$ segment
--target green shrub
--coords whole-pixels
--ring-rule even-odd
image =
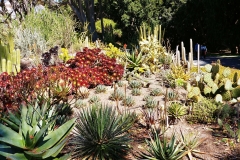
[[[121,115],[117,114],[116,110],[110,106],[106,106],[97,104],[90,107],[91,108],[81,110],[77,114],[77,121],[75,129],[74,127],[73,137],[70,141],[74,148],[73,158],[94,159],[124,159],[124,158],[129,150],[129,144],[131,140],[127,132],[130,128],[134,121],[133,116],[128,114],[123,114]]]
[[[122,35],[122,30],[117,28],[117,24],[112,20],[111,19],[103,18],[104,30],[104,37],[105,42],[110,43],[115,43],[115,37],[121,37]],[[102,33],[101,22],[101,20],[99,20],[95,22],[96,28],[96,30],[98,33]]]
[[[218,103],[213,99],[202,98],[202,100],[200,102],[196,103],[193,104],[192,109],[192,114],[187,116],[187,120],[196,123],[215,123],[216,121],[217,115],[219,111],[220,108],[222,108],[222,105]]]
[[[44,38],[47,42],[48,48],[50,48],[57,45],[67,48],[73,43],[76,37],[75,26],[76,28],[76,23],[73,19],[73,17],[68,10],[59,8],[57,11],[52,11],[46,8],[40,12],[37,13],[33,11],[29,14],[26,17],[24,21],[23,26],[25,29],[29,29],[33,31],[35,30],[39,31]]]

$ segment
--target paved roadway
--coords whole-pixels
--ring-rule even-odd
[[[218,56],[220,57],[206,57],[205,59],[201,58],[200,61],[200,65],[203,66],[206,64],[211,64],[209,63],[214,62],[218,60],[219,58],[220,60],[222,65],[224,66],[228,66],[228,67],[240,69],[240,56],[220,56],[222,57]],[[198,60],[194,59],[194,65],[197,65],[197,61]]]

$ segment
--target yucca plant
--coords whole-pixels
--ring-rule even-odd
[[[75,124],[76,118],[70,120],[66,122],[60,126],[56,126],[56,111],[54,107],[49,109],[48,105],[43,106],[35,105],[36,106],[28,105],[21,106],[21,111],[19,115],[10,113],[9,116],[2,119],[5,123],[0,125],[0,140],[1,144],[0,149],[0,157],[2,160],[1,156],[7,159],[19,160],[42,159],[46,159],[53,160],[51,159],[62,160],[67,160],[70,156],[70,154],[67,154],[60,157],[60,153],[66,143],[68,139],[67,137],[70,133]]]
[[[147,146],[148,146],[147,151],[149,153],[142,153],[141,155],[141,159],[160,160],[178,160],[183,158],[187,153],[188,152],[184,150],[185,145],[181,142],[177,142],[175,135],[173,134],[170,140],[170,142],[165,136],[161,142],[160,138],[155,130],[153,130],[153,139],[151,136],[150,141],[146,140]]]
[[[127,132],[130,128],[134,122],[132,116],[126,113],[121,115],[120,116],[113,107],[101,104],[102,105],[94,105],[89,108],[80,110],[76,115],[77,118],[76,127],[74,128],[73,137],[70,141],[70,144],[74,146],[73,158],[92,159],[124,159],[124,158],[129,150],[129,143],[131,140]]]

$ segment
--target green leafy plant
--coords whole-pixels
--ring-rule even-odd
[[[191,114],[186,116],[186,119],[189,121],[196,123],[212,123],[216,122],[216,118],[219,111],[220,108],[221,110],[222,105],[216,102],[212,99],[202,98],[202,100],[201,101],[197,103],[193,103],[192,110],[191,109]]]
[[[181,104],[177,102],[172,102],[168,108],[168,113],[170,117],[173,122],[173,123],[177,121],[175,120],[181,120],[182,117],[187,114],[187,110],[186,107]]]
[[[69,10],[61,8],[54,12],[47,8],[36,14],[34,10],[28,14],[25,18],[23,25],[24,30],[25,28],[33,31],[37,29],[45,39],[49,48],[53,46],[60,45],[58,46],[68,47],[75,41],[77,37],[76,38],[77,35],[75,31],[75,28],[78,24],[74,21],[73,16]]]
[[[155,160],[153,159],[168,160],[177,160],[183,158],[187,153],[184,149],[185,145],[181,142],[177,142],[176,138],[177,137],[173,134],[169,142],[166,136],[165,138],[164,136],[162,141],[156,132],[157,131],[153,131],[153,137],[150,138],[150,141],[146,140],[147,146],[148,144],[147,152],[146,154],[142,153],[141,156],[142,159],[150,159]]]
[[[4,118],[3,121],[8,125],[0,124],[0,136],[1,134],[0,143],[1,141],[0,155],[9,159],[19,159],[23,160],[36,159],[61,159],[66,160],[71,156],[69,154],[59,157],[61,151],[68,139],[67,137],[70,133],[75,124],[76,118],[70,120],[66,122],[60,126],[55,126],[56,120],[54,108],[48,108],[48,105],[40,106],[37,105],[33,106],[29,105],[29,106],[22,105],[20,116],[16,116],[19,114],[14,114],[10,113],[9,117]]]
[[[129,144],[131,140],[126,132],[130,129],[134,121],[130,115],[126,113],[122,115],[117,114],[117,112],[111,106],[97,105],[89,108],[81,110],[82,111],[77,112],[76,117],[77,115],[76,127],[74,128],[73,137],[70,142],[74,147],[74,152],[72,157],[75,158],[100,159],[124,159],[124,158],[129,150]]]

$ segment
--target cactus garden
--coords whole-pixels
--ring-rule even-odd
[[[182,42],[173,49],[168,40],[164,37],[165,29],[159,24],[150,26],[146,23],[141,23],[137,29],[138,36],[135,44],[121,42],[119,37],[124,33],[113,20],[104,18],[105,39],[94,39],[94,35],[88,23],[80,24],[76,22],[76,17],[72,15],[71,8],[58,6],[58,9],[45,7],[42,11],[30,11],[25,15],[21,14],[10,21],[1,24],[0,45],[0,159],[25,160],[48,160],[111,159],[121,159],[132,160],[145,159],[176,160],[181,159],[185,160],[202,159],[207,160],[230,159],[238,159],[240,155],[240,123],[239,119],[240,95],[240,70],[222,65],[220,60],[202,65],[194,63],[193,39]],[[104,34],[100,26],[100,19],[95,23],[99,38]],[[8,25],[7,29],[4,25]]]

